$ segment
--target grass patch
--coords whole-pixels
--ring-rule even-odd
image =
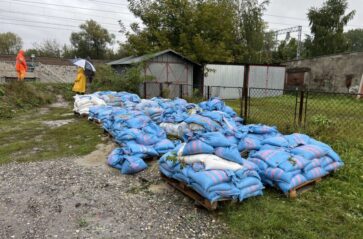
[[[64,99],[68,101],[72,100],[74,94],[71,90],[71,84],[66,84],[60,83],[48,84],[32,82],[19,82],[15,81],[10,83],[0,85],[0,118],[11,118],[16,116],[20,112],[22,112],[48,104],[56,101],[57,95],[62,95]]]
[[[0,120],[0,151],[0,163],[35,161],[37,160],[54,159],[64,157],[85,155],[95,150],[96,145],[101,142],[100,129],[94,124],[88,123],[85,119],[74,117],[70,108],[49,108],[49,111],[43,114],[40,113],[38,109],[20,113],[11,120]],[[57,127],[50,127],[42,121],[51,121],[53,120],[75,120],[70,123]]]
[[[362,238],[363,226],[363,166],[362,162],[363,148],[363,102],[351,98],[315,97],[309,98],[307,113],[307,128],[299,129],[294,126],[294,118],[295,96],[286,95],[278,97],[255,98],[251,100],[250,117],[248,123],[262,123],[270,125],[276,125],[281,132],[288,133],[299,131],[310,135],[315,138],[331,145],[340,155],[345,163],[344,168],[335,174],[328,177],[318,184],[310,191],[299,196],[297,200],[291,200],[285,197],[281,192],[269,188],[264,191],[264,196],[259,198],[252,198],[240,204],[224,208],[219,215],[228,224],[236,238]],[[239,101],[227,101],[236,111],[240,108]]]

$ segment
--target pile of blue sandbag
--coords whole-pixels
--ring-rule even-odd
[[[161,155],[175,148],[175,146],[173,142],[166,138],[165,132],[154,122],[146,115],[142,111],[130,110],[123,108],[116,108],[109,116],[109,118],[103,120],[103,126],[114,138],[117,143],[122,147],[115,150],[109,157],[108,162],[110,166],[120,169],[122,173],[129,174],[139,172],[147,167],[143,159]]]
[[[136,173],[148,167],[143,159],[156,156],[162,156],[159,162],[160,171],[166,176],[183,182],[212,202],[227,197],[241,200],[245,198],[262,194],[262,184],[279,187],[284,193],[305,182],[325,175],[342,167],[343,163],[337,154],[327,145],[305,135],[297,134],[283,136],[275,127],[258,124],[243,125],[243,119],[237,116],[236,112],[225,104],[221,99],[215,98],[196,104],[192,104],[182,99],[165,99],[156,97],[149,100],[141,99],[136,95],[125,92],[95,92],[92,97],[97,97],[107,105],[89,107],[89,117],[101,121],[104,129],[111,134],[120,146],[111,153],[108,158],[108,164],[126,174]],[[183,141],[169,140],[168,136],[175,136]],[[249,153],[248,160],[241,157],[241,153]]]
[[[236,199],[240,201],[250,197],[262,195],[263,186],[254,164],[249,162],[241,157],[237,149],[236,145],[231,144],[228,139],[218,132],[211,132],[207,133],[196,133],[185,142],[179,145],[172,151],[162,156],[159,162],[159,169],[165,176],[183,182],[204,197],[212,202],[227,198]]]
[[[335,171],[344,165],[337,153],[333,151],[331,147],[319,141],[313,139],[306,135],[297,133],[291,135],[271,137],[262,141],[260,149],[251,152],[248,161],[255,163],[258,167],[258,171],[264,183],[271,186],[276,186],[286,193],[293,188],[308,181],[323,177],[333,171]]]

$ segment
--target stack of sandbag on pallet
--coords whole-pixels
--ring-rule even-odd
[[[202,196],[212,202],[224,199],[237,199],[241,201],[249,197],[262,195],[263,186],[256,170],[257,166],[242,158],[239,153],[236,145],[232,145],[220,132],[210,132],[208,133],[196,133],[184,143],[178,146],[173,151],[166,154],[159,160],[159,169],[165,176],[183,182],[192,188]]]
[[[115,150],[110,156],[108,161],[110,165],[121,170],[122,173],[134,173],[143,170],[146,164],[141,163],[142,159],[158,156],[171,150],[175,147],[174,143],[166,138],[166,134],[160,127],[141,111],[131,110],[121,108],[113,111],[110,118],[103,122],[103,126],[114,138],[116,142],[122,146],[121,148]],[[132,167],[133,164],[136,167]]]
[[[89,108],[93,106],[105,106],[106,104],[103,100],[94,95],[90,94],[92,95],[78,95],[74,96],[74,107],[73,111],[77,113],[82,115],[85,114],[89,115]]]
[[[319,141],[315,140],[304,134],[292,134],[292,135],[272,137],[266,139],[261,142],[261,146],[259,150],[250,153],[249,161],[254,163],[259,167],[258,171],[263,182],[271,186],[276,186],[286,193],[290,190],[308,181],[320,178],[342,167],[344,164],[336,152],[333,151],[331,147]]]
[[[275,137],[281,135],[275,127],[259,124],[250,124],[248,125],[240,125],[235,133],[235,139],[236,143],[238,146],[238,150],[241,152],[247,152],[247,153],[253,150],[257,150],[261,149],[262,141],[271,137]],[[230,140],[233,140],[232,136]]]

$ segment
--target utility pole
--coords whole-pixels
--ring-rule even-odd
[[[278,35],[281,35],[286,34],[286,39],[287,41],[290,37],[290,33],[295,32],[299,33],[298,34],[298,43],[296,55],[296,59],[299,60],[301,55],[301,49],[302,45],[301,41],[302,35],[302,26],[296,26],[294,27],[282,29],[275,31],[274,30],[276,42],[278,38]]]

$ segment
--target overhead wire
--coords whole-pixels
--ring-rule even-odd
[[[41,5],[52,6],[60,7],[77,9],[93,11],[100,12],[112,13],[119,14],[125,14],[129,15],[129,13],[121,12],[110,10],[101,9],[89,8],[77,6],[66,5],[62,4],[48,3],[33,1],[16,0],[14,1],[9,1],[12,3],[16,3],[14,4],[21,3],[29,3]]]
[[[11,21],[27,23],[27,22],[39,24],[49,25],[65,27],[74,27],[76,29],[78,28],[79,30],[79,26],[73,25],[63,24],[57,23],[53,23],[41,21],[30,20],[18,19],[8,18],[0,16],[0,20],[4,20]],[[114,33],[119,33],[119,31],[117,30],[111,29],[107,29],[109,32]]]
[[[17,11],[19,12],[13,11],[9,11],[0,8],[0,10],[6,11],[5,14],[9,13],[19,15],[26,16],[30,15],[29,16],[49,17],[50,17],[67,20],[76,21],[84,22],[85,21],[89,19],[80,19],[68,17],[55,16],[53,15],[40,14],[25,12]],[[100,22],[101,25],[119,26],[120,26],[119,24],[103,22]]]

